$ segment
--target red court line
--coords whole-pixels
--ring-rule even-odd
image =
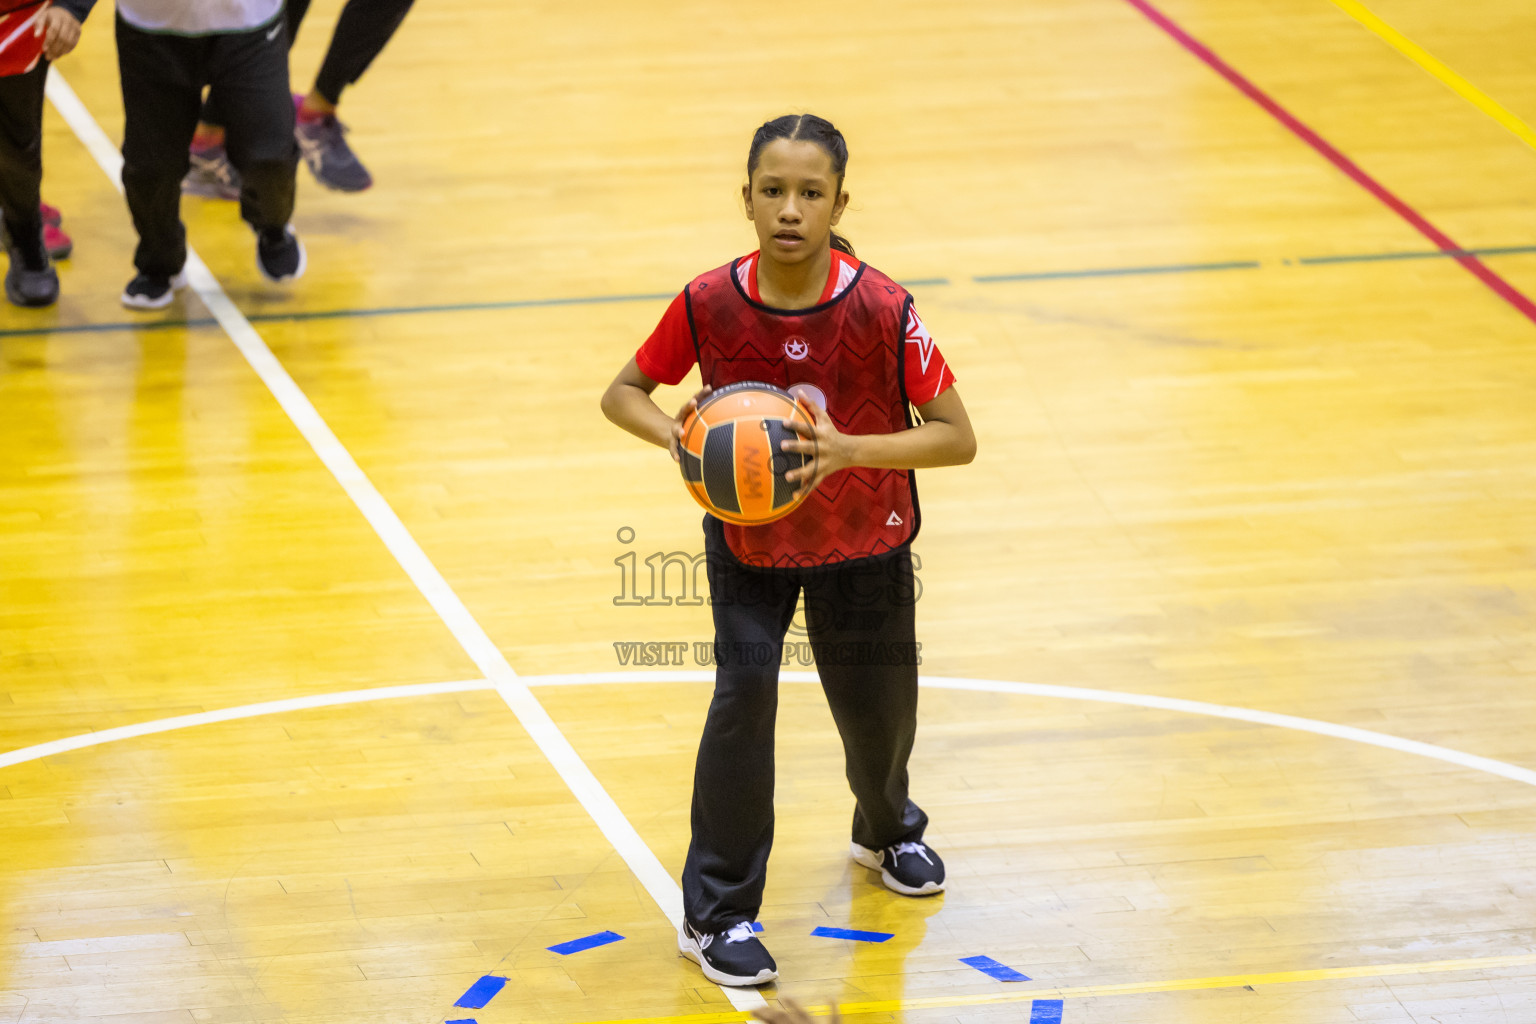
[[[1189,34],[1146,0],[1126,0],[1183,47],[1206,64],[1335,166],[1400,216],[1446,254],[1451,256],[1492,290],[1536,324],[1536,304],[1463,247],[1459,245],[1336,148],[1303,123],[1216,54]]]

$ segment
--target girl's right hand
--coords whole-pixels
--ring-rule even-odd
[[[712,386],[706,385],[695,394],[680,410],[673,421],[669,446],[674,462],[680,462],[682,427],[685,419],[713,390]]]

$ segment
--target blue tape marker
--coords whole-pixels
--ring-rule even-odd
[[[974,956],[966,958],[961,958],[960,962],[976,969],[999,981],[1010,982],[1030,981],[1029,977],[987,956]]]
[[[760,933],[764,931],[764,928],[762,924],[758,922],[752,922],[752,928],[755,933]]]
[[[445,1022],[445,1024],[477,1024],[476,1020],[472,1019],[450,1020]]]
[[[1062,1019],[1064,1000],[1034,1000],[1029,1024],[1060,1024]]]
[[[813,936],[861,941],[875,943],[882,943],[894,937],[893,933],[885,933],[825,927],[818,926],[811,932]]]
[[[563,956],[623,940],[625,937],[611,931],[606,931],[572,940],[549,947],[547,949]]]
[[[507,978],[492,976],[483,976],[473,985],[469,989],[454,1005],[462,1008],[480,1009],[486,1006],[491,999],[495,997],[507,983]]]

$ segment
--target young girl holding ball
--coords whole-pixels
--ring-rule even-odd
[[[808,496],[792,513],[771,523],[746,527],[704,517],[707,568],[716,633],[716,684],[698,754],[692,802],[692,837],[682,877],[685,917],[678,948],[719,985],[756,985],[776,979],[776,964],[752,928],[761,904],[773,834],[774,739],[779,661],[738,655],[782,644],[802,592],[819,674],[845,748],[847,777],[856,800],[850,855],[898,893],[918,897],[943,891],[945,874],[940,856],[922,840],[928,817],[909,797],[907,764],[915,735],[918,683],[911,542],[921,523],[913,469],[969,463],[977,445],[952,375],[903,287],[855,257],[851,244],[833,231],[849,202],[843,184],[849,151],[834,125],[814,115],[787,115],[761,125],[750,144],[743,197],[760,249],[694,279],[671,304],[660,324],[603,394],[602,409],[612,422],[678,456],[682,418],[714,389],[749,379],[787,388],[814,410],[815,421],[783,447],[810,458],[787,476]],[[673,418],[650,398],[659,383],[680,383],[697,363],[704,388]]]

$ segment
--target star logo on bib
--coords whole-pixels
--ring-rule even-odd
[[[792,361],[803,361],[809,354],[809,347],[807,342],[804,338],[796,336],[789,338],[784,342],[783,349],[785,356]]]

